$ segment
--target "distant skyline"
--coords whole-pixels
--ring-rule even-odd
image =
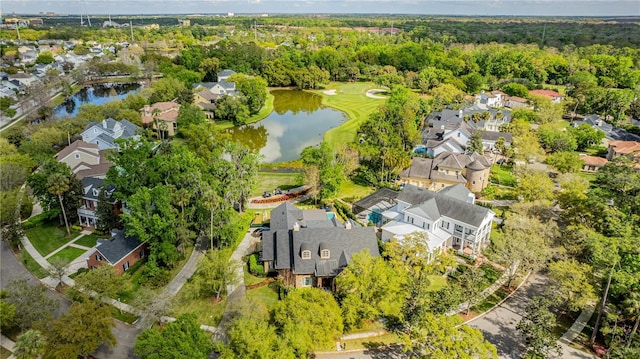
[[[123,15],[194,14],[256,13],[261,14],[290,13],[401,14],[500,16],[640,16],[640,0],[465,0],[281,0],[95,0],[0,0],[0,6],[3,16],[14,14],[37,14],[41,12],[54,12],[58,14]]]

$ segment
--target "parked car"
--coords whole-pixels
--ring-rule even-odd
[[[500,165],[506,164],[506,159],[502,158],[500,159],[496,162],[499,166]]]
[[[266,191],[265,191],[262,196],[263,198],[267,198],[272,196],[272,194],[270,192]]]
[[[280,195],[282,194],[282,190],[279,188],[277,188],[273,191],[274,195]]]

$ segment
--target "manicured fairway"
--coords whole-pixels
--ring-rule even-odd
[[[322,103],[346,113],[349,118],[345,123],[326,132],[323,140],[334,148],[350,143],[355,139],[356,132],[359,126],[368,118],[370,114],[377,110],[379,106],[383,104],[385,100],[366,97],[366,91],[372,89],[380,87],[371,82],[345,83],[332,82],[327,86],[325,90],[319,90],[311,91],[323,96]],[[325,95],[323,91],[335,89],[336,95]]]

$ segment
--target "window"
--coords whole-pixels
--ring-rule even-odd
[[[455,226],[455,230],[461,232],[463,231],[463,227],[457,224]]]
[[[444,221],[442,221],[441,224],[441,228],[448,229],[449,229],[449,223]]]
[[[323,249],[321,252],[321,258],[329,258],[330,256],[330,250],[326,249]]]
[[[129,267],[129,263],[128,261],[123,264],[123,269],[126,271]]]
[[[311,251],[309,250],[303,250],[302,253],[302,259],[310,259],[311,257]]]
[[[429,230],[430,226],[428,223],[424,222],[423,223],[423,229]]]
[[[303,277],[302,280],[302,286],[305,287],[311,287],[312,285],[312,278],[310,277]]]
[[[145,251],[143,248],[140,252],[140,258],[144,258],[145,256]]]
[[[101,261],[102,261],[103,257],[99,254],[96,254],[96,260]]]

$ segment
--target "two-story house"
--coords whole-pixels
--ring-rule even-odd
[[[79,140],[77,140],[56,154],[56,161],[67,164],[71,170],[71,172],[75,174],[78,180],[88,176],[100,178],[104,178],[108,170],[113,163],[106,159],[104,151],[101,151],[96,143],[89,143]]]
[[[414,157],[410,167],[400,172],[399,184],[408,184],[432,190],[439,190],[445,187],[461,184],[465,186],[473,192],[479,192],[487,186],[489,179],[491,164],[485,157],[476,153],[466,154],[461,154],[449,152],[444,152],[433,158],[434,159]]]
[[[113,149],[119,150],[115,141],[117,139],[139,139],[140,128],[127,120],[117,121],[111,118],[109,118],[97,123],[93,122],[89,123],[81,135],[84,142],[97,144],[100,150]]]
[[[98,220],[97,209],[101,191],[107,191],[107,196],[111,197],[116,187],[111,186],[104,188],[103,184],[104,180],[102,178],[90,177],[85,177],[81,179],[82,187],[82,194],[81,205],[77,211],[81,227],[95,228]]]
[[[277,272],[285,281],[289,285],[297,287],[317,287],[335,289],[334,279],[349,263],[353,255],[364,250],[368,250],[372,256],[379,256],[379,252],[374,227],[363,227],[353,221],[341,222],[336,218],[335,213],[326,212],[322,210],[302,210],[289,203],[285,202],[271,211],[270,229],[262,232],[262,247],[261,258],[266,272]]]
[[[215,102],[221,96],[216,94],[215,94],[207,89],[198,92],[194,94],[194,101],[195,106],[201,109],[204,113],[207,119],[213,119],[216,106]]]
[[[180,108],[180,104],[172,101],[167,102],[160,102],[150,105],[146,105],[140,110],[143,124],[147,125],[151,124],[152,128],[162,134],[160,137],[166,137],[163,135],[174,136],[178,130],[177,125],[177,120]]]
[[[557,104],[561,103],[564,99],[565,96],[555,91],[551,90],[531,90],[528,94],[540,96],[550,99],[552,103]]]
[[[475,102],[478,106],[486,108],[488,107],[492,108],[505,107],[505,99],[507,96],[506,94],[500,91],[496,90],[489,92],[485,92],[483,89],[480,94],[475,94]]]
[[[467,122],[460,122],[442,126],[439,128],[429,127],[424,129],[422,133],[422,144],[418,146],[415,152],[424,152],[429,156],[434,157],[446,152],[458,153],[460,154],[465,152],[469,145],[472,137],[476,132],[480,132],[482,142],[484,151],[497,151],[496,144],[500,138],[503,138],[506,146],[510,146],[512,139],[512,134],[505,132],[499,132],[479,129],[475,129],[473,125]]]
[[[425,235],[430,255],[428,259],[433,259],[440,252],[448,248],[453,248],[464,254],[474,257],[478,254],[488,245],[491,231],[491,226],[495,213],[488,209],[474,204],[474,197],[465,187],[460,185],[446,188],[438,192],[432,191],[412,185],[406,185],[395,199],[396,205],[381,213],[379,224],[382,232],[381,237],[383,243],[394,238],[401,239],[405,236],[417,232]]]

